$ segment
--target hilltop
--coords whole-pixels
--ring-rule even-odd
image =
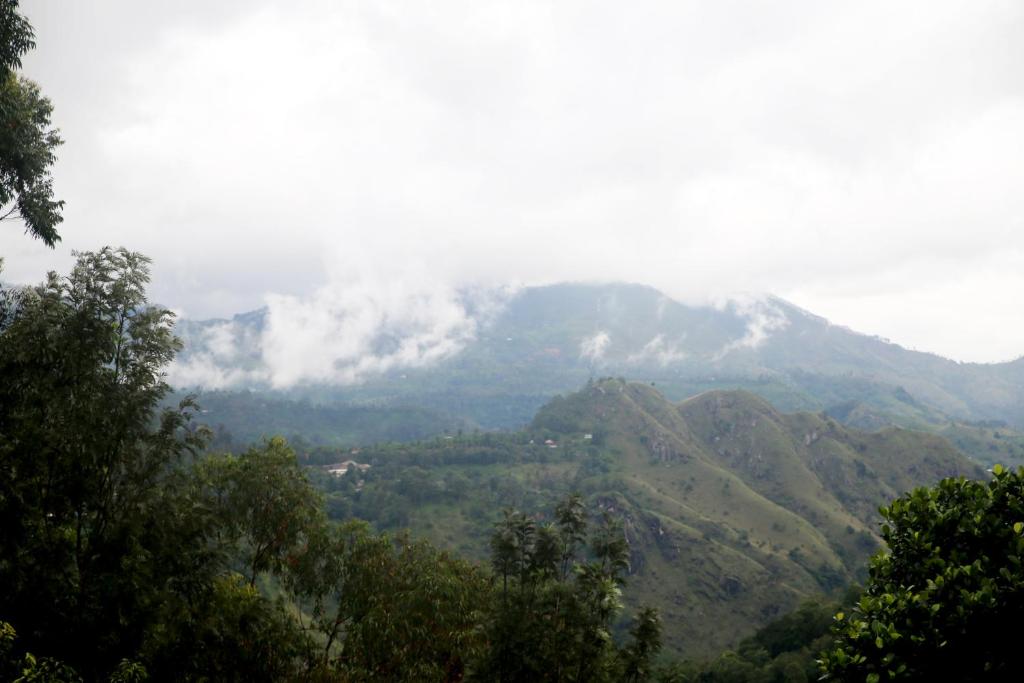
[[[747,391],[711,391],[675,404],[649,385],[609,379],[590,383],[579,392],[552,400],[539,411],[527,430],[509,435],[489,434],[361,449],[355,457],[372,467],[360,479],[320,477],[328,493],[328,508],[341,516],[356,513],[384,528],[404,527],[473,557],[485,558],[488,533],[503,505],[533,510],[573,489],[583,492],[592,505],[607,511],[623,521],[631,549],[630,602],[656,604],[665,618],[668,648],[688,656],[703,655],[735,643],[775,616],[791,610],[805,597],[837,589],[853,581],[877,545],[877,507],[911,488],[949,476],[985,477],[985,473],[941,437],[891,427],[872,433],[854,430],[823,414],[780,412],[763,399]]]
[[[226,320],[180,321],[176,329],[186,346],[170,377],[183,389],[195,386],[233,390],[247,388],[283,399],[307,399],[320,404],[344,403],[380,406],[413,405],[443,412],[486,428],[517,428],[529,422],[538,409],[556,394],[572,391],[594,376],[620,375],[655,384],[675,401],[714,389],[747,389],[785,410],[827,411],[854,416],[852,424],[867,426],[862,414],[873,414],[874,428],[897,425],[937,431],[951,421],[1002,421],[1010,428],[1024,429],[1024,359],[1000,364],[960,363],[931,354],[908,350],[879,338],[856,333],[775,297],[713,306],[688,306],[646,286],[621,284],[566,284],[524,289],[497,305],[481,306],[469,294],[461,306],[476,330],[470,337],[453,340],[448,353],[409,366],[380,364],[381,371],[361,375],[355,383],[340,384],[316,377],[273,389],[273,362],[265,353],[269,311],[257,311]],[[375,341],[368,360],[402,347],[401,331],[392,331]],[[321,352],[329,358],[331,340]]]

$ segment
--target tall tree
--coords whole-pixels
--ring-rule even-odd
[[[68,278],[52,273],[44,284],[24,292],[0,340],[0,534],[0,618],[12,622],[25,646],[43,657],[60,648],[59,657],[86,673],[112,665],[121,657],[137,651],[159,605],[171,604],[171,593],[187,588],[199,568],[208,567],[204,552],[210,524],[189,512],[183,458],[202,444],[202,437],[190,428],[191,404],[160,411],[158,404],[168,390],[161,373],[179,344],[171,333],[171,312],[149,305],[145,297],[149,260],[139,254],[110,248],[82,255]]]
[[[554,524],[538,524],[533,517],[513,510],[507,511],[491,537],[491,555],[498,591],[488,629],[492,646],[481,664],[481,677],[486,680],[513,681],[581,681],[644,680],[650,675],[650,659],[660,646],[660,626],[655,610],[642,610],[632,644],[622,651],[613,643],[612,627],[621,610],[621,591],[628,568],[628,545],[621,528],[607,513],[594,533],[587,534],[587,512],[581,497],[572,495],[556,507]]]
[[[290,564],[289,586],[293,593],[310,608],[311,628],[321,634],[322,649],[316,663],[316,672],[325,678],[333,676],[345,681],[383,680],[461,681],[484,648],[486,639],[480,626],[491,595],[489,577],[478,567],[436,549],[422,541],[413,541],[403,534],[395,539],[370,533],[364,522],[354,522],[330,527]]]
[[[35,46],[34,31],[26,18],[18,12],[18,0],[0,0],[0,220],[21,219],[27,232],[52,247],[61,239],[56,229],[63,219],[61,213],[64,202],[54,198],[51,169],[56,159],[55,151],[62,143],[59,133],[51,124],[52,104],[41,92],[38,85],[18,74],[22,56]]]
[[[241,544],[237,553],[242,558],[243,570],[250,586],[255,586],[258,576],[266,571],[280,576],[285,565],[324,523],[321,498],[309,482],[293,451],[282,437],[273,437],[261,447],[253,447],[239,457],[230,454],[210,456],[198,469],[212,499],[211,506],[219,512],[221,532],[232,542]]]

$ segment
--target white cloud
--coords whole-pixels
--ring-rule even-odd
[[[580,345],[580,358],[593,364],[600,362],[604,357],[605,352],[611,341],[609,334],[604,331],[599,331],[592,336],[582,339]]]
[[[213,324],[187,336],[185,353],[174,360],[168,369],[168,378],[172,385],[180,387],[202,387],[206,389],[221,389],[243,385],[248,386],[266,384],[268,380],[267,371],[260,358],[260,332],[252,327],[231,321]]]
[[[728,343],[713,356],[714,361],[720,360],[733,351],[740,349],[755,349],[767,340],[773,333],[786,328],[789,324],[789,320],[785,313],[769,299],[748,295],[734,298],[720,304],[730,308],[747,321],[743,336]]]
[[[336,298],[339,281],[361,292],[344,262],[323,256],[355,249],[366,263],[387,264],[394,289],[415,297],[420,285],[406,271],[432,275],[422,295],[437,321],[410,321],[410,347],[374,355],[370,365],[439,354],[464,333],[456,311],[441,303],[467,286],[578,280],[623,280],[651,284],[675,298],[698,304],[735,291],[774,292],[843,324],[962,359],[999,360],[1024,347],[1024,323],[994,315],[1018,304],[1017,254],[1024,250],[1024,41],[1019,40],[1024,4],[959,0],[833,4],[803,0],[758,4],[691,2],[614,3],[378,2],[201,3],[196,0],[143,9],[132,2],[28,6],[40,43],[25,67],[51,95],[66,138],[55,184],[68,203],[63,246],[51,254],[9,226],[0,230],[7,279],[38,281],[48,266],[66,270],[69,250],[122,243],[155,257],[154,298],[198,317],[227,315],[277,301],[280,320],[311,325],[301,342],[308,357],[281,366],[282,377],[314,375],[328,359],[318,348],[325,335],[339,332],[306,309]],[[369,313],[342,306],[358,334],[331,373],[362,373],[350,353],[368,348],[363,323],[384,320],[397,294],[367,302]],[[270,342],[271,355],[300,347],[298,342]]]
[[[630,364],[641,364],[653,362],[661,366],[666,366],[684,360],[688,354],[675,344],[666,340],[663,334],[659,334],[654,337],[639,351],[629,355],[625,361]],[[658,314],[660,319],[662,310],[659,305]]]

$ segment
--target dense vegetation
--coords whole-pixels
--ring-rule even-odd
[[[335,447],[391,441],[413,441],[444,433],[456,434],[474,429],[472,424],[439,411],[417,406],[395,405],[321,405],[307,399],[289,400],[258,392],[240,391],[208,391],[195,394],[196,401],[202,405],[201,418],[213,431],[213,447],[223,450],[240,450],[250,444],[275,435],[285,436],[296,449],[304,451],[317,447]],[[167,398],[168,405],[188,394],[176,392]]]
[[[579,498],[570,498],[557,510],[557,525],[538,525],[529,517],[511,510],[493,535],[493,573],[405,536],[376,536],[361,522],[331,523],[294,452],[278,437],[238,455],[202,453],[207,434],[192,424],[196,408],[187,400],[173,408],[157,409],[168,388],[159,373],[179,344],[171,333],[171,313],[146,303],[147,259],[121,249],[82,254],[69,277],[52,274],[41,287],[18,291],[0,334],[0,562],[3,676],[28,680],[175,680],[192,679],[237,680],[460,680],[474,675],[485,680],[645,680],[659,646],[658,617],[651,609],[641,612],[631,645],[617,646],[610,627],[619,613],[627,547],[623,531],[609,518],[591,533],[591,513]]]
[[[857,434],[814,414],[783,416],[752,395],[717,392],[675,406],[646,386],[605,379],[546,407],[526,433],[482,434],[345,452],[370,464],[335,478],[304,466],[282,438],[239,453],[210,453],[192,401],[160,408],[169,390],[160,373],[180,344],[171,333],[172,314],[147,303],[148,259],[121,249],[81,254],[69,277],[53,274],[39,287],[6,292],[0,342],[0,552],[0,664],[4,676],[24,680],[281,680],[295,678],[326,680],[801,680],[811,674],[813,652],[824,647],[827,670],[839,679],[925,677],[957,667],[965,679],[1011,673],[1007,636],[1021,607],[1022,475],[997,470],[989,485],[957,478],[915,492],[884,509],[883,537],[892,551],[873,560],[865,595],[838,620],[835,646],[823,632],[827,608],[805,606],[707,663],[655,664],[664,636],[670,641],[687,627],[714,634],[723,610],[742,611],[749,580],[771,600],[772,585],[809,579],[816,593],[846,582],[860,542],[854,522],[867,532],[870,499],[916,479],[971,466],[941,441],[899,430]],[[383,526],[400,499],[410,505],[392,527],[434,518],[437,532],[458,533],[437,511],[447,509],[491,519],[498,502],[554,513],[526,515],[509,507],[495,528],[484,523],[489,569],[404,534],[382,535],[352,517],[359,513]],[[701,604],[710,618],[686,626],[657,584],[690,601],[712,586],[718,597]],[[627,579],[638,597],[667,608],[671,620],[636,604],[631,628],[618,624]],[[774,568],[763,581],[726,561],[744,553]],[[337,449],[312,448],[305,462],[335,460]],[[328,491],[326,510],[310,474]],[[679,565],[696,570],[688,578],[670,573]],[[787,545],[759,542],[773,533]]]
[[[339,519],[355,516],[372,522],[379,531],[405,529],[474,560],[486,560],[492,512],[505,507],[544,510],[574,491],[621,520],[630,544],[630,587],[625,602],[635,609],[642,603],[659,605],[665,625],[665,652],[682,656],[705,656],[735,644],[746,635],[809,598],[837,591],[863,577],[866,560],[878,546],[878,506],[914,487],[960,473],[980,478],[985,474],[940,438],[897,429],[865,434],[818,414],[781,414],[756,396],[742,392],[711,392],[679,404],[668,401],[651,386],[605,378],[544,406],[530,427],[522,432],[451,435],[414,443],[394,443],[351,449],[312,448],[299,452],[303,461],[315,466],[353,460],[363,465],[337,477],[316,466],[310,476],[324,493],[329,516]]]
[[[464,434],[461,420],[438,425],[436,412],[408,406],[329,407],[273,402],[250,414],[251,396],[213,394],[205,413],[190,395],[172,398],[163,373],[182,345],[172,333],[173,314],[146,301],[149,259],[122,248],[81,254],[68,277],[52,274],[37,288],[0,289],[0,680],[47,682],[177,680],[244,681],[660,681],[664,683],[754,681],[1019,680],[1023,672],[1014,651],[1017,620],[1024,606],[1024,470],[983,473],[942,439],[897,429],[859,399],[878,388],[853,377],[844,385],[852,399],[824,413],[783,415],[752,393],[714,391],[675,405],[644,384],[607,379],[548,403],[524,432]],[[62,204],[51,196],[49,170],[59,138],[49,125],[50,106],[35,85],[14,73],[32,40],[31,28],[11,1],[0,2],[0,205],[52,247]],[[883,400],[901,404],[900,420],[929,422],[965,448],[986,444],[992,458],[1017,455],[1021,437],[1003,422],[936,422],[933,411],[900,387]],[[877,521],[887,550],[871,557],[865,587],[831,603],[875,548]],[[340,448],[345,439],[414,439],[443,431],[455,432],[429,441]],[[224,413],[247,425],[240,435],[205,425]],[[316,432],[315,425],[338,420],[351,423],[344,439]],[[282,424],[300,427],[293,447],[273,433]],[[490,394],[475,406],[485,412],[503,400]],[[519,320],[528,333],[542,338],[551,331]],[[822,380],[812,374],[797,382],[806,387]],[[870,434],[843,425],[871,426]]]
[[[837,615],[837,646],[826,654],[825,664],[830,674],[842,680],[955,680],[959,681],[1018,680],[1024,670],[1017,652],[1019,622],[1024,606],[1024,468],[1012,474],[997,466],[989,483],[949,478],[933,488],[916,490],[884,508],[882,533],[890,552],[873,557],[867,589],[850,613]]]
[[[574,390],[596,375],[624,375],[638,381],[654,382],[667,397],[677,400],[706,391],[744,389],[757,394],[784,411],[849,412],[850,403],[864,407],[852,413],[853,427],[873,429],[891,425],[933,431],[950,422],[1002,420],[1015,430],[1024,429],[1024,359],[992,365],[961,363],[907,349],[841,327],[775,298],[759,303],[754,317],[734,306],[719,308],[684,305],[649,287],[621,284],[566,284],[525,289],[480,319],[480,332],[463,350],[441,363],[383,373],[355,386],[313,385],[295,388],[287,397],[306,396],[318,403],[398,403],[442,410],[488,428],[517,429],[530,422],[535,413],[557,394]],[[179,331],[186,344],[182,362],[259,375],[264,362],[259,342],[267,313],[264,309],[227,320],[183,321]],[[755,319],[773,321],[772,329],[759,344],[749,340]],[[232,338],[237,352],[228,357],[216,356],[217,339]],[[605,341],[598,353],[584,353],[586,342],[599,337]],[[472,297],[463,304],[472,316]]]

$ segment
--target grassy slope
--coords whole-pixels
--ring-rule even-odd
[[[486,464],[469,464],[467,458],[480,451],[479,437],[364,451],[363,457],[377,463],[361,492],[348,491],[357,507],[391,489],[414,495],[457,474],[470,483],[462,493],[417,501],[404,521],[415,532],[474,557],[485,559],[489,529],[504,504],[539,510],[574,488],[623,521],[630,542],[632,573],[626,595],[629,604],[652,603],[662,610],[668,648],[688,656],[701,656],[734,644],[776,615],[794,608],[802,598],[851,582],[876,546],[877,507],[910,488],[950,475],[985,476],[942,438],[896,428],[869,433],[849,429],[833,419],[814,414],[781,414],[762,399],[743,391],[711,392],[674,405],[649,386],[608,379],[548,404],[537,416],[528,433]],[[548,450],[541,442],[551,436],[560,447]],[[386,466],[400,452],[403,466]]]

